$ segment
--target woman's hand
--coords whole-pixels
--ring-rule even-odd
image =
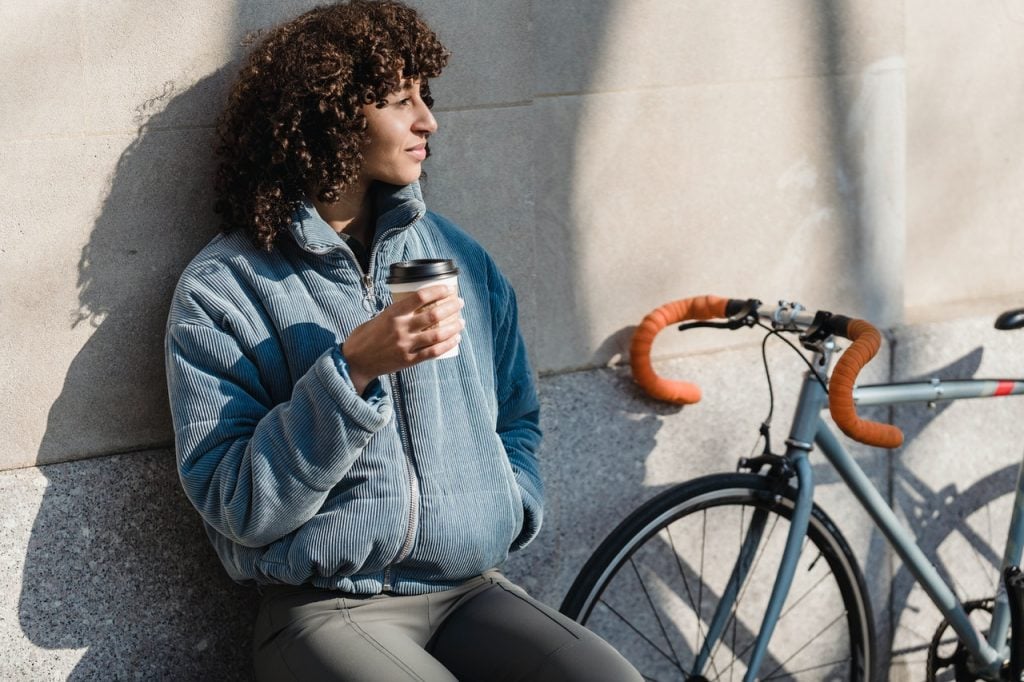
[[[461,338],[460,333],[465,324],[460,315],[463,303],[454,290],[444,285],[435,285],[411,293],[384,309],[379,315],[355,328],[343,343],[342,352],[348,365],[350,377],[357,392],[361,393],[374,378],[404,369],[426,360],[436,358],[456,346]]]

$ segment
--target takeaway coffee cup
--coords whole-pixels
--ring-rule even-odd
[[[420,259],[408,261],[398,262],[391,265],[387,282],[392,298],[396,302],[418,290],[432,285],[446,285],[458,291],[458,269],[450,259]],[[457,345],[442,355],[438,359],[454,357],[460,353]]]

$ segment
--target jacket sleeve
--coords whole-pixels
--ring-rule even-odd
[[[542,524],[544,493],[537,455],[541,439],[539,423],[539,405],[533,376],[518,322],[518,310],[515,294],[510,284],[498,273],[498,284],[492,292],[492,309],[495,313],[495,374],[498,405],[497,432],[504,446],[523,500],[524,512],[523,528],[511,546],[512,552],[521,549],[536,537]]]
[[[235,543],[252,547],[264,546],[292,532],[313,516],[372,436],[391,419],[391,400],[379,387],[367,400],[357,394],[347,374],[345,363],[337,346],[323,353],[295,384],[289,401],[274,405],[260,382],[258,366],[245,355],[234,337],[213,325],[177,323],[168,327],[165,345],[168,388],[175,433],[179,475],[186,494],[208,525]]]

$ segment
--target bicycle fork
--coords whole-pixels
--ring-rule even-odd
[[[808,455],[813,448],[817,416],[821,409],[823,392],[815,377],[808,376],[804,383],[803,392],[785,455],[795,471],[797,482],[797,497],[779,569],[744,678],[744,682],[755,680],[794,578],[800,554],[808,527],[813,503],[814,482]],[[733,613],[735,603],[761,541],[767,515],[764,510],[756,510],[744,538],[738,559],[709,627],[709,631],[691,674],[695,676],[702,674]]]

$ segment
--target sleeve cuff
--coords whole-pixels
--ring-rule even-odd
[[[382,384],[378,376],[372,380],[365,388],[360,397],[369,404],[374,405],[378,404],[384,399],[385,395]]]
[[[524,513],[522,530],[510,546],[510,551],[514,552],[523,549],[538,535],[542,525],[543,509],[534,496],[520,484],[520,491],[523,501]]]
[[[376,405],[380,403],[386,395],[379,377],[375,377],[364,389],[360,396],[363,400],[372,405]],[[347,362],[339,347],[337,351],[336,363],[339,371],[350,385],[352,383]],[[354,392],[354,383],[352,386]]]
[[[317,361],[317,370],[326,390],[353,423],[370,432],[375,432],[389,422],[391,417],[391,400],[379,379],[375,379],[367,386],[362,395],[357,393],[348,373],[348,367],[341,353],[338,346],[327,352]]]

